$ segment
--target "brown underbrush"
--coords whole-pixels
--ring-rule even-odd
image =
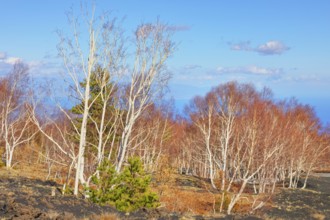
[[[171,174],[171,176],[167,176],[166,183],[159,182],[154,184],[154,187],[160,196],[161,208],[169,212],[174,212],[182,214],[201,215],[206,216],[219,215],[220,203],[222,195],[219,190],[212,189],[210,182],[205,179],[192,176],[175,174]],[[266,195],[253,195],[249,193],[245,193],[234,207],[233,212],[243,215],[250,214],[252,209],[261,202],[265,202],[265,206],[270,206],[271,202]],[[226,192],[225,199],[224,210],[229,205],[231,194]],[[233,187],[233,193],[237,192],[240,186],[235,184]]]

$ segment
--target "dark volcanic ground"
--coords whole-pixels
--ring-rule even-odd
[[[309,179],[306,189],[285,189],[279,194],[274,198],[275,206],[271,210],[267,211],[265,216],[270,219],[304,219],[308,220],[313,219],[323,220],[328,219],[330,220],[330,177],[314,177]]]
[[[109,207],[100,207],[90,203],[82,199],[77,199],[71,196],[62,196],[56,188],[56,183],[49,181],[45,181],[30,179],[23,177],[13,177],[9,178],[0,178],[0,216],[6,219],[66,219],[83,218],[91,216],[94,214],[108,213],[107,212],[113,213],[116,211]],[[56,194],[55,196],[51,196],[52,188],[55,188]]]
[[[36,179],[31,179],[19,176],[0,176],[0,219],[54,219],[58,220],[65,219],[69,220],[76,219],[145,219],[154,218],[177,219],[178,217],[173,214],[163,213],[156,210],[151,211],[145,210],[138,211],[129,215],[118,211],[115,208],[107,206],[101,206],[91,203],[87,200],[83,199],[79,199],[73,196],[62,196],[59,190],[59,186],[55,182],[49,181],[43,181]],[[55,191],[55,196],[52,196],[52,190]]]
[[[72,196],[62,196],[58,189],[59,187],[55,182],[49,181],[43,181],[36,179],[31,179],[17,175],[2,175],[0,172],[0,220],[5,219],[103,219],[214,219],[214,217],[190,216],[181,216],[160,210],[141,210],[127,215],[118,211],[111,207],[107,206],[99,206],[82,199],[78,199]],[[315,219],[330,219],[330,177],[312,178],[309,182],[307,189],[303,190],[295,190],[285,189],[273,199],[273,208],[263,210],[260,214],[261,218],[250,216],[229,216],[216,219]],[[52,197],[51,192],[55,189],[56,195]]]

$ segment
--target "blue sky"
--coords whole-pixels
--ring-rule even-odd
[[[202,1],[192,0],[188,1],[170,0],[165,1],[137,0],[124,1],[96,0],[97,11],[112,11],[113,15],[120,18],[125,17],[123,24],[127,34],[133,33],[135,27],[142,22],[154,22],[158,17],[164,22],[179,29],[173,38],[178,44],[178,49],[168,63],[168,68],[173,75],[170,85],[171,91],[179,109],[194,96],[204,94],[214,86],[232,80],[240,82],[253,82],[258,89],[264,86],[271,87],[277,99],[288,98],[294,96],[301,102],[314,106],[318,115],[324,123],[330,122],[330,1],[324,0],[307,1],[285,0],[270,1],[260,0],[241,1],[235,0],[226,1],[206,0]],[[68,27],[65,13],[72,5],[75,11],[79,11],[79,1],[67,0],[31,0],[27,1],[19,0],[1,0],[0,5],[0,73],[7,71],[11,63],[18,59],[24,60],[31,66],[31,74],[38,77],[58,77],[60,61],[53,58],[57,55],[56,46],[59,40],[55,32],[59,28],[67,32]]]

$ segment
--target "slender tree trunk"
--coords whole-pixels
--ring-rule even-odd
[[[118,154],[116,170],[118,172],[120,172],[121,169],[126,155],[127,147],[130,135],[131,135],[132,127],[130,126],[128,126],[124,132],[123,131],[122,138],[120,144],[119,154]]]
[[[75,181],[74,190],[74,195],[78,195],[79,187],[79,181],[83,183],[84,183],[84,156],[86,144],[87,123],[89,111],[89,105],[90,85],[90,77],[87,77],[86,82],[85,92],[84,103],[84,108],[82,121],[80,135],[78,158],[76,169]],[[90,68],[89,72],[89,74],[91,70]]]
[[[104,128],[105,116],[107,104],[107,102],[103,100],[103,106],[101,119],[99,131],[98,136],[99,134],[98,149],[97,159],[98,161],[98,165],[100,165],[102,161],[103,157],[103,140]]]
[[[12,167],[13,151],[9,143],[6,143],[6,168],[9,169]]]

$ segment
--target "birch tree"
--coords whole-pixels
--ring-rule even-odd
[[[133,67],[129,86],[124,96],[123,107],[126,113],[125,117],[123,120],[123,130],[121,136],[118,154],[117,155],[116,171],[120,172],[128,150],[133,128],[137,120],[143,111],[151,104],[153,99],[159,95],[167,84],[170,77],[169,73],[164,69],[166,61],[173,52],[174,48],[174,45],[171,39],[172,30],[167,26],[159,23],[153,24],[143,24],[138,27],[135,33],[135,45],[136,47]]]
[[[133,147],[128,150],[128,157],[139,156],[144,165],[144,167],[147,171],[151,173],[157,170],[158,166],[157,166],[160,159],[166,152],[166,145],[168,145],[172,136],[169,114],[166,110],[166,106],[157,106],[153,104],[148,107],[139,118],[134,127],[131,140],[129,144]]]
[[[126,158],[130,143],[133,127],[141,114],[157,95],[161,93],[169,78],[168,72],[164,71],[165,62],[172,53],[174,47],[170,39],[171,35],[171,29],[161,23],[140,25],[135,32],[135,45],[134,66],[130,68],[123,65],[122,61],[128,58],[125,53],[125,39],[120,28],[116,24],[115,20],[110,20],[107,15],[103,15],[99,18],[95,18],[94,9],[91,15],[86,14],[82,19],[70,15],[69,20],[72,32],[71,36],[67,37],[59,31],[60,41],[58,48],[59,53],[62,58],[76,98],[81,102],[79,127],[74,122],[72,116],[66,114],[70,119],[78,137],[79,143],[76,165],[76,172],[74,194],[77,195],[79,183],[87,184],[92,175],[86,178],[84,157],[87,145],[88,121],[92,121],[96,130],[98,142],[95,146],[97,150],[97,164],[100,164],[104,157],[105,149],[108,145],[109,152],[108,159],[112,157],[115,141],[113,134],[120,130],[119,148],[116,152],[116,171],[120,172],[123,163]],[[99,65],[104,73],[97,80],[99,91],[93,94],[91,90],[91,78]],[[91,109],[99,99],[102,106],[100,116],[97,121],[91,114]],[[114,101],[115,112],[109,113],[107,107],[110,99]],[[123,89],[116,90],[126,84],[123,75],[130,79],[130,83]],[[109,129],[109,118],[115,121]],[[80,25],[80,19],[86,22],[84,26]],[[109,87],[109,78],[114,85]],[[83,43],[87,35],[87,45]],[[86,35],[79,35],[84,32]]]
[[[209,94],[205,98],[199,97],[200,96],[195,97],[191,105],[190,112],[191,110],[190,116],[194,124],[198,130],[201,134],[202,140],[202,145],[203,150],[206,154],[207,161],[207,165],[209,170],[209,177],[212,186],[215,190],[217,188],[214,183],[215,171],[215,166],[214,168],[215,160],[214,162],[215,154],[211,140],[212,136],[214,136],[215,122],[215,101],[212,96],[214,94]]]
[[[4,78],[0,80],[0,122],[1,130],[0,128],[1,139],[5,146],[5,159],[7,168],[11,168],[13,159],[14,152],[17,147],[27,142],[32,139],[36,132],[34,132],[27,136],[27,132],[33,124],[29,113],[27,109],[29,105],[28,100],[29,93],[28,86],[28,68],[25,64],[21,63],[16,63],[13,67],[12,71]]]
[[[84,175],[84,166],[85,168],[84,156],[86,145],[87,123],[90,118],[90,109],[98,97],[101,97],[105,103],[112,91],[104,92],[106,88],[106,75],[99,80],[101,91],[97,94],[91,97],[91,80],[92,74],[98,65],[110,71],[116,69],[118,61],[121,57],[122,47],[121,31],[117,32],[114,20],[110,20],[106,13],[96,19],[95,11],[94,7],[90,16],[87,12],[82,18],[76,17],[70,13],[68,17],[72,33],[68,38],[59,31],[60,41],[58,45],[58,51],[63,60],[67,75],[71,80],[71,84],[77,99],[82,102],[81,115],[81,123],[79,129],[73,122],[73,118],[66,114],[71,121],[78,136],[79,144],[76,165],[75,164],[76,171],[74,193],[77,196],[79,183],[86,184],[86,179]],[[100,127],[98,127],[101,136],[104,131],[104,121],[105,107],[103,109]],[[101,151],[103,145],[102,138],[99,138],[98,150]],[[101,153],[99,153],[98,160],[101,161]],[[87,45],[85,45],[85,37],[87,37]],[[83,79],[85,84],[79,84]],[[81,20],[86,23],[80,24]],[[106,97],[102,96],[106,94]]]

